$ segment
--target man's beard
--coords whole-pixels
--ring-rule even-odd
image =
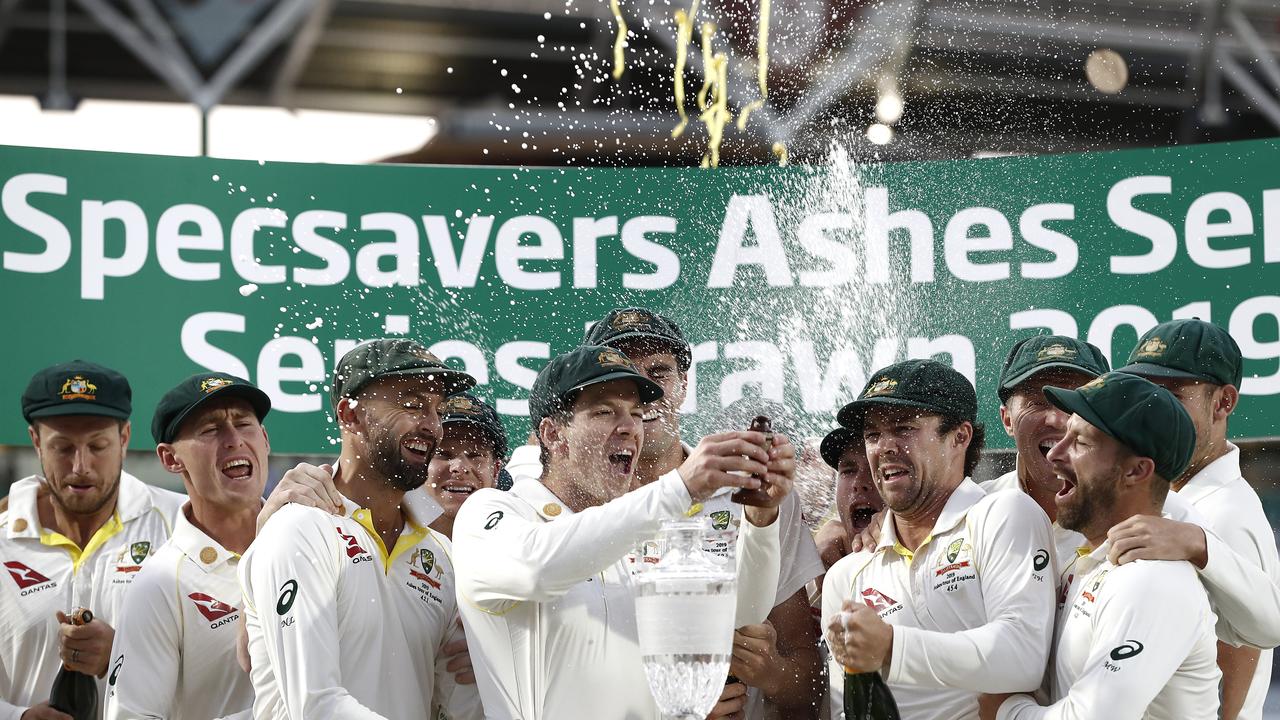
[[[1057,523],[1062,528],[1082,533],[1098,520],[1104,508],[1114,505],[1119,477],[1119,467],[1115,469],[1105,477],[1091,480],[1086,488],[1077,476],[1077,485],[1071,504],[1058,506]]]
[[[114,471],[114,481],[103,485],[101,494],[96,498],[80,496],[70,491],[63,491],[70,483],[71,476],[61,478],[56,487],[51,481],[49,487],[51,499],[66,512],[73,515],[92,515],[98,512],[108,505],[115,502],[122,472],[122,464]],[[45,478],[50,477],[45,472]]]
[[[416,432],[397,437],[389,431],[381,431],[371,439],[370,448],[372,465],[386,480],[389,485],[397,490],[408,492],[420,487],[428,480],[430,460],[434,455],[439,441],[432,434]],[[430,450],[421,464],[413,463],[403,456],[402,445],[410,437],[418,439],[430,445]]]

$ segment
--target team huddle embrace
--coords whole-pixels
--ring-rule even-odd
[[[635,590],[665,521],[702,519],[704,551],[737,576],[732,661],[710,718],[857,718],[868,712],[845,688],[881,687],[877,711],[908,719],[1045,718],[1260,719],[1280,630],[1280,558],[1258,496],[1240,473],[1239,449],[1226,439],[1243,372],[1240,349],[1223,329],[1201,320],[1176,320],[1152,328],[1115,372],[1098,348],[1070,337],[1035,336],[1013,344],[1001,371],[998,394],[1002,424],[1018,449],[1015,470],[980,486],[972,478],[986,440],[973,384],[935,360],[909,360],[880,369],[838,413],[817,451],[831,471],[836,517],[813,536],[803,521],[794,483],[805,448],[775,416],[771,434],[726,414],[721,431],[695,441],[679,432],[692,352],[676,323],[646,308],[621,308],[592,325],[581,346],[551,359],[531,386],[529,441],[513,450],[495,410],[472,392],[476,382],[411,339],[368,340],[342,357],[328,385],[340,446],[335,461],[288,470],[266,500],[270,398],[253,384],[228,374],[200,372],[177,383],[157,404],[150,427],[160,464],[183,480],[186,496],[148,486],[122,469],[132,413],[130,381],[111,369],[81,360],[52,366],[33,376],[21,402],[43,473],[14,483],[0,518],[0,555],[11,579],[0,593],[0,719],[125,718],[474,718],[658,720],[638,639]],[[73,697],[61,690],[79,676],[89,689]]]

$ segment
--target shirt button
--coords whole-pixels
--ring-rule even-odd
[[[28,525],[28,521],[24,518],[20,518],[16,520],[13,528],[15,532],[23,532],[27,529]]]
[[[562,509],[560,505],[556,503],[547,503],[542,509],[544,514],[551,517],[556,517],[561,513]]]
[[[217,559],[217,553],[214,548],[206,546],[200,552],[200,560],[205,564],[213,564]]]

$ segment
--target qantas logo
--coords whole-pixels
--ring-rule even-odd
[[[213,622],[238,611],[237,608],[217,600],[209,595],[196,592],[198,593],[192,593],[188,596],[195,604],[200,613],[209,621]]]
[[[878,612],[883,612],[891,609],[899,603],[880,591],[873,588],[869,588],[861,592],[862,598],[867,606]]]
[[[338,534],[342,537],[346,544],[345,551],[349,558],[357,558],[360,556],[367,556],[368,552],[359,544],[355,536],[344,533],[340,528],[336,528]],[[358,563],[360,560],[356,560]]]
[[[45,583],[51,582],[50,579],[33,569],[18,561],[7,561],[3,563],[20,590],[24,590]]]

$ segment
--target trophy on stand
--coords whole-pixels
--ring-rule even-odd
[[[663,523],[659,546],[663,549],[658,563],[635,577],[638,639],[649,687],[662,716],[679,720],[703,720],[715,705],[723,690],[731,659],[736,601],[736,575],[703,550],[704,520],[680,520]]]

